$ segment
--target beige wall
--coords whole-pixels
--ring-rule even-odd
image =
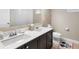
[[[52,26],[53,26],[55,31],[60,32],[63,36],[64,37],[76,40],[79,40],[79,12],[67,12],[67,10],[52,10]],[[71,31],[66,31],[65,28],[69,28],[70,30]]]
[[[33,22],[36,23],[40,23],[44,25],[42,26],[46,26],[47,24],[51,24],[51,10],[49,9],[40,9],[40,14],[36,14],[36,12],[35,14],[36,10],[34,10],[34,18]]]

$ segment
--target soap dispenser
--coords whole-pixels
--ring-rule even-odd
[[[29,30],[34,30],[34,24],[30,24]]]

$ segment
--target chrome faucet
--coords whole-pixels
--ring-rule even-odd
[[[13,36],[17,35],[16,30],[15,32],[11,32],[9,36],[11,36],[9,37]]]

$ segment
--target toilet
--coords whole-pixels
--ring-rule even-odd
[[[56,49],[65,49],[69,48],[69,50],[72,46],[72,44],[68,43],[64,38],[63,39],[61,34],[57,32],[53,32],[53,48]]]
[[[53,48],[55,49],[59,49],[60,40],[61,38],[61,34],[57,32],[53,32]]]
[[[58,43],[60,41],[61,35],[61,34],[57,32],[53,32],[53,40],[57,41]]]

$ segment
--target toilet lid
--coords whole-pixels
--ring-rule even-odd
[[[61,34],[57,32],[53,32],[53,37],[61,38],[59,37],[61,37]]]

